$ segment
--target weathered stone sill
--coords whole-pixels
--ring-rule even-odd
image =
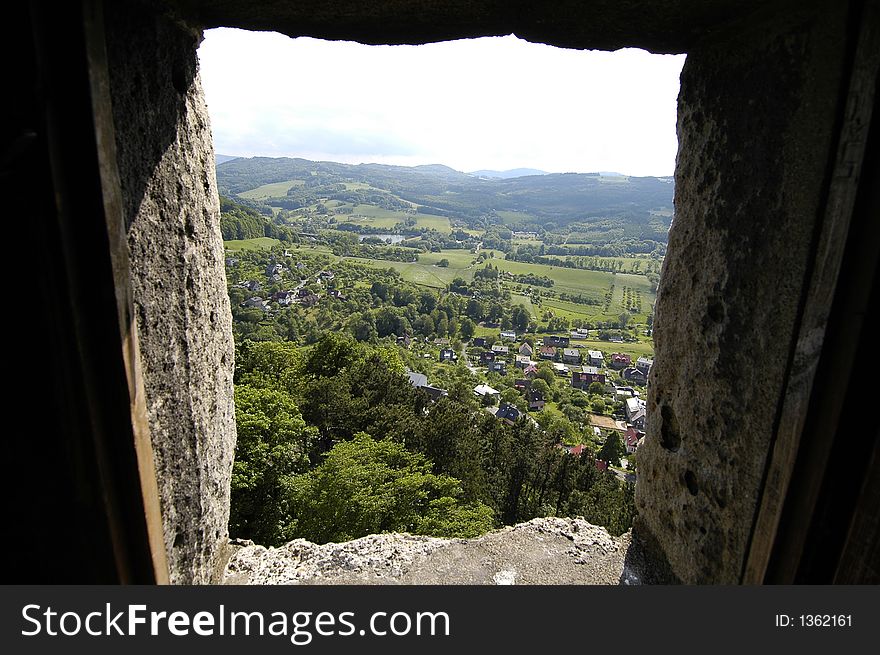
[[[511,584],[571,584],[610,585],[636,582],[635,577],[624,574],[624,564],[630,544],[630,532],[614,539],[604,528],[591,525],[582,519],[542,518],[492,532],[475,539],[445,539],[396,533],[372,535],[348,542],[319,545],[300,539],[277,548],[267,548],[247,542],[231,542],[235,550],[226,567],[223,583],[258,585],[281,584],[451,584],[474,585]]]

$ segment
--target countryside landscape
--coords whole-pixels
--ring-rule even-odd
[[[217,168],[228,285],[236,344],[236,401],[239,438],[233,482],[231,535],[275,545],[300,536],[321,543],[386,531],[465,537],[540,516],[580,516],[619,535],[631,526],[638,446],[643,435],[645,386],[653,357],[653,308],[674,207],[671,178],[629,177],[615,173],[549,174],[533,170],[460,172],[444,166],[352,165],[285,158],[226,158]]]

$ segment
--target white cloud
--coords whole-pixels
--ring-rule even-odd
[[[554,172],[612,170],[635,175],[667,175],[673,172],[676,149],[675,123],[678,79],[685,56],[653,55],[633,48],[614,52],[564,50],[526,42],[511,36],[476,39],[415,46],[372,46],[226,29],[209,30],[199,52],[217,152],[243,156],[295,156],[355,163],[371,161],[400,164],[442,163],[463,170],[533,167]]]

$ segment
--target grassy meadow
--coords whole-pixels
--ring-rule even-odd
[[[239,197],[252,200],[264,200],[271,198],[285,197],[290,189],[296,186],[301,186],[305,183],[301,180],[288,181],[263,185],[254,189],[239,193]]]
[[[280,240],[267,237],[260,237],[252,239],[224,241],[224,246],[227,251],[231,252],[235,252],[243,250],[251,250],[270,249],[274,246],[280,244]]]

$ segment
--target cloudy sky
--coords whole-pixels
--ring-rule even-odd
[[[293,39],[274,33],[255,33],[225,28],[207,31],[199,53],[217,153],[241,156],[287,156],[352,163],[373,162],[406,165],[440,163],[462,171],[527,167],[553,172],[614,171],[631,175],[670,175],[674,172],[676,101],[684,56],[654,55],[633,49],[610,52],[566,50],[525,42],[513,36],[485,38],[416,46],[367,46],[349,42],[329,42],[306,38]]]

